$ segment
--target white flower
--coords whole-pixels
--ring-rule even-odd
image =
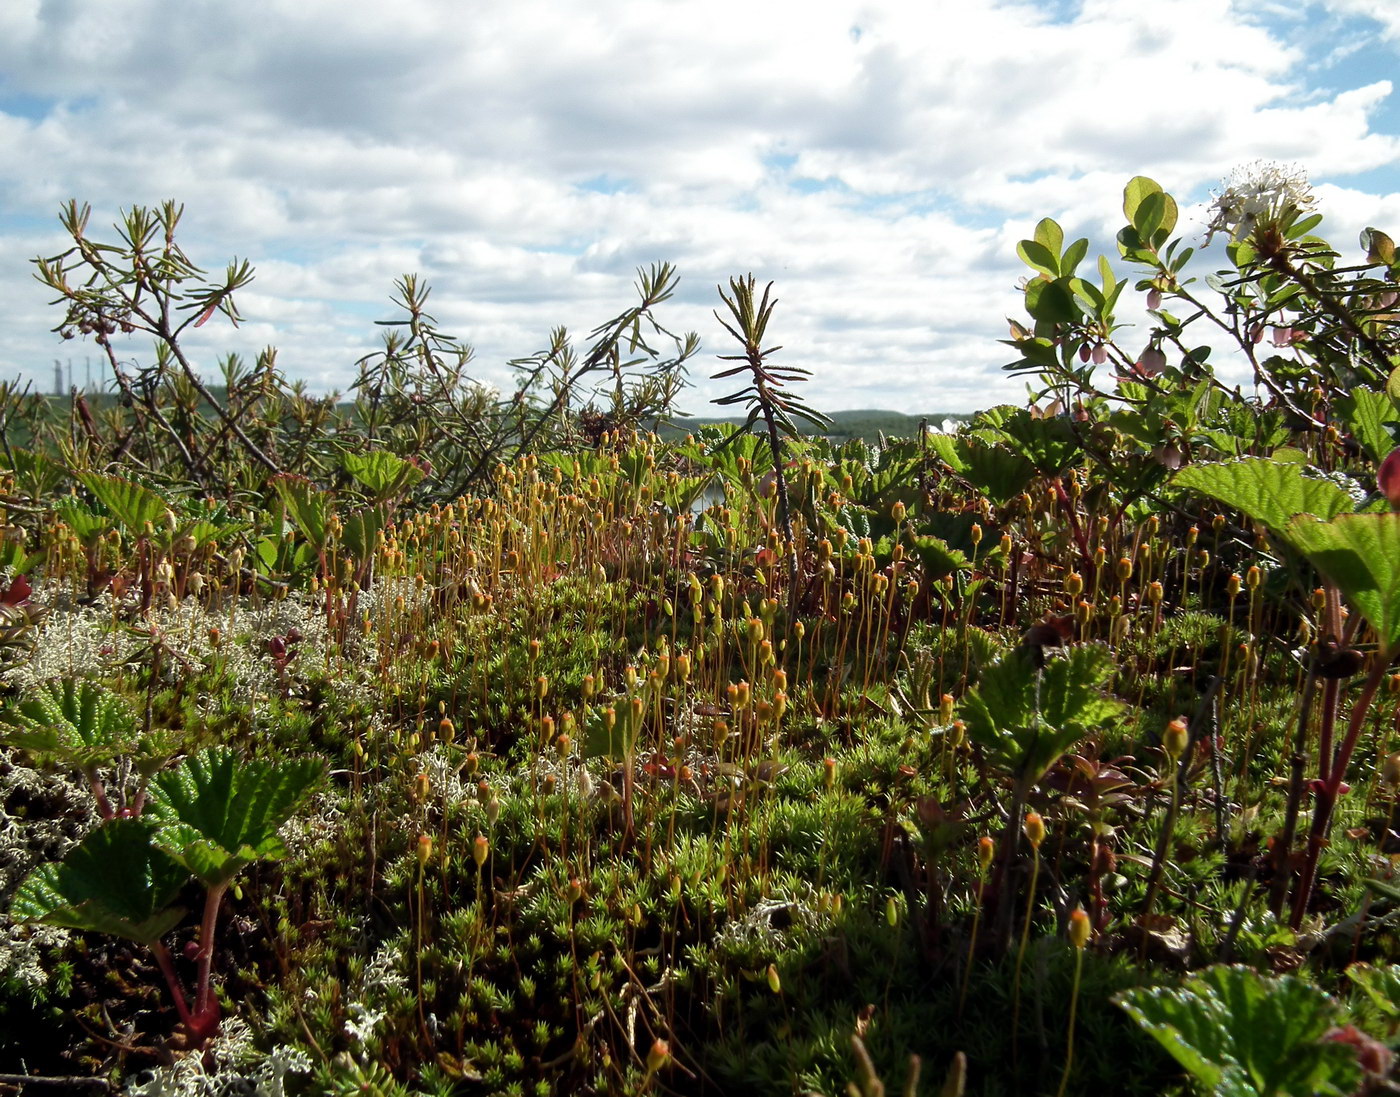
[[[1304,170],[1301,166],[1260,160],[1236,168],[1225,182],[1224,189],[1213,195],[1206,243],[1218,232],[1226,233],[1232,241],[1249,235],[1257,225],[1277,222],[1290,212],[1305,212],[1316,202]]]

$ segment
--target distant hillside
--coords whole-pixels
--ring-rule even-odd
[[[926,421],[931,429],[939,430],[945,421],[963,422],[973,418],[969,414],[934,412],[913,415],[887,410],[863,409],[828,413],[833,422],[826,435],[836,441],[845,441],[856,437],[875,443],[881,434],[887,437],[916,437],[922,421]],[[678,438],[703,426],[719,424],[743,424],[744,417],[678,416],[671,424],[661,424],[657,432],[664,438]],[[90,409],[96,416],[116,403],[116,395],[107,391],[88,391],[83,395]],[[67,416],[71,405],[69,396],[46,395],[51,414],[57,421]],[[209,389],[216,399],[224,399],[227,393],[223,386],[210,385]],[[201,407],[202,414],[212,414],[212,408]],[[341,403],[340,410],[349,410],[349,403]],[[806,425],[798,419],[798,426]]]
[[[918,433],[921,422],[926,421],[931,429],[939,430],[946,419],[961,423],[972,417],[966,414],[934,412],[921,415],[914,415],[884,410],[863,409],[828,413],[833,422],[826,435],[834,440],[843,441],[857,437],[873,442],[882,434],[888,437],[915,437]],[[674,419],[672,426],[663,426],[660,432],[663,437],[671,437],[695,430],[700,427],[717,424],[743,424],[744,417],[715,418],[697,416]]]

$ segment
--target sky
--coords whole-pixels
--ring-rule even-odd
[[[92,204],[91,236],[103,240],[123,207],[183,202],[180,238],[189,257],[210,271],[247,258],[257,277],[238,297],[241,326],[217,318],[188,337],[187,353],[212,378],[222,356],[276,346],[281,370],[319,392],[348,389],[391,318],[394,280],[412,271],[428,282],[439,327],[475,347],[474,377],[509,392],[509,361],[543,349],[561,324],[584,346],[589,331],[631,305],[636,268],[667,260],[679,270],[680,289],[657,313],[666,327],[702,338],[680,409],[704,415],[732,385],[709,379],[735,347],[714,316],[718,286],[745,272],[774,283],[773,362],[812,371],[801,395],[820,410],[968,411],[1025,396],[1025,382],[1005,374],[1007,317],[1022,318],[1015,246],[1046,215],[1111,253],[1127,179],[1147,174],[1180,199],[1185,234],[1196,232],[1212,190],[1238,165],[1261,159],[1300,165],[1313,182],[1325,234],[1347,254],[1367,224],[1400,234],[1400,0],[872,0],[242,0],[4,0],[0,5],[0,378],[25,377],[51,391],[54,359],[72,363],[75,383],[104,381],[98,347],[51,332],[61,317],[29,261],[65,248],[57,211],[69,198]],[[151,363],[149,339],[118,341],[122,359]]]

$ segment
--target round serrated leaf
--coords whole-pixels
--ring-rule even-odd
[[[60,862],[45,865],[29,874],[17,890],[9,912],[19,921],[42,922],[74,929],[106,933],[149,944],[164,936],[183,916],[184,910],[173,905],[176,895],[190,874],[152,843],[154,828],[148,819],[116,819],[95,829]]]

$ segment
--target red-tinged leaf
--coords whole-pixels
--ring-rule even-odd
[[[201,315],[194,325],[195,328],[203,326],[213,315],[217,309],[218,302],[214,300]]]
[[[25,576],[19,574],[11,582],[6,590],[0,594],[0,604],[11,605],[20,605],[29,599],[32,594],[32,589]]]

